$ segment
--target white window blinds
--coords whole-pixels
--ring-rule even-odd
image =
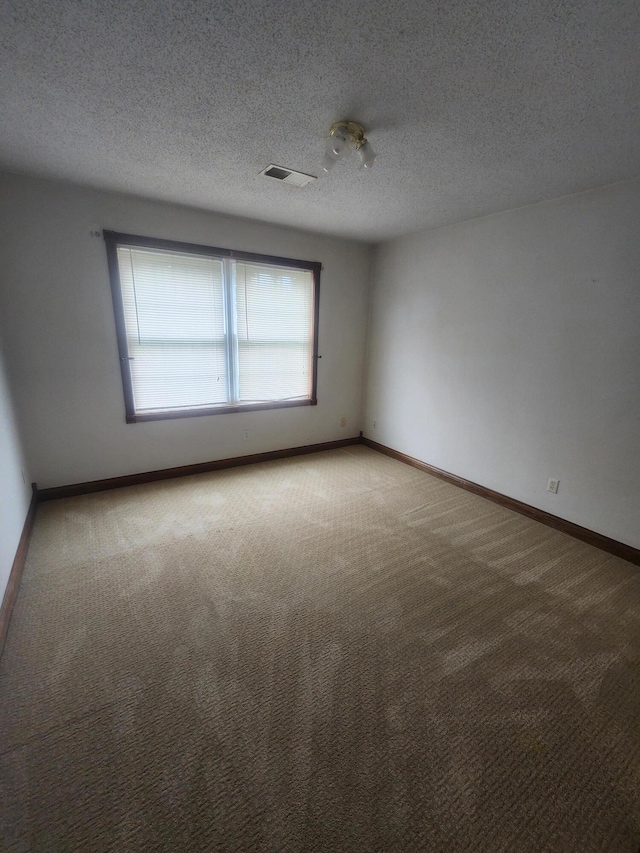
[[[316,280],[313,269],[159,248],[113,243],[122,313],[119,337],[128,418],[176,415],[181,412],[251,408],[265,404],[292,404],[316,401],[314,381]],[[120,314],[114,295],[117,319]]]
[[[311,389],[312,325],[313,280],[311,271],[273,267],[238,262],[236,266],[236,292],[239,398],[242,402],[292,399],[309,397]]]
[[[118,258],[135,408],[137,412],[209,406],[227,402],[227,369],[222,260],[198,256],[125,247],[118,247]]]

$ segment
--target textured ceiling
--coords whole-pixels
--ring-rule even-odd
[[[433,0],[302,0],[179,2],[167,0],[28,0],[5,0],[0,7],[0,167],[321,231],[372,240],[479,216],[639,175],[640,171],[640,4],[635,0]],[[358,171],[354,157],[303,190],[290,187],[257,175],[270,162],[319,175],[324,135],[330,124],[341,117],[364,122],[379,158],[370,173]]]

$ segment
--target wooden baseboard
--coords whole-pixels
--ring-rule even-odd
[[[498,504],[542,523],[632,563],[640,566],[640,550],[573,523],[520,501],[440,469],[364,437],[360,441],[367,446],[392,458],[396,459]]]
[[[32,484],[33,493],[16,552],[0,609],[0,656],[1,656],[8,631],[11,617],[17,596],[27,554],[38,502],[38,494],[36,486]]]
[[[153,471],[64,486],[39,490],[38,497],[41,501],[77,496],[107,490],[214,471],[234,467],[322,451],[336,449],[360,443],[360,436],[351,438],[243,456]]]

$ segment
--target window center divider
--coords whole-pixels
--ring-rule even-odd
[[[223,268],[224,284],[223,289],[226,313],[227,345],[227,355],[229,367],[228,374],[228,397],[230,404],[235,405],[239,404],[239,387],[237,366],[238,362],[238,342],[237,319],[236,265],[234,260],[226,257],[223,262]]]

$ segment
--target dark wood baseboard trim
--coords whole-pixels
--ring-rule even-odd
[[[0,657],[1,657],[18,591],[25,563],[38,502],[38,494],[36,486],[32,484],[33,493],[16,552],[0,609]]]
[[[243,456],[129,475],[82,483],[38,490],[38,499],[42,501],[83,495],[96,492],[203,473],[234,467],[263,462],[294,456],[340,448],[360,443],[360,436],[351,438]]]
[[[440,469],[367,438],[363,437],[360,441],[367,446],[390,457],[405,463],[457,486],[560,531],[632,563],[640,566],[640,550],[583,527],[520,501]]]

